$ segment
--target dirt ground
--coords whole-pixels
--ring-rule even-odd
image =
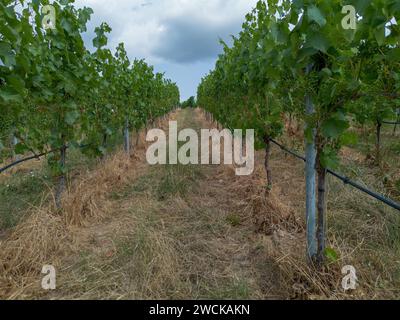
[[[345,294],[341,288],[341,265],[362,263],[354,257],[368,250],[361,238],[355,246],[345,237],[339,237],[337,231],[331,231],[329,244],[339,252],[340,258],[322,270],[317,271],[307,265],[305,257],[304,204],[304,164],[274,149],[271,159],[274,176],[274,189],[268,193],[263,165],[264,152],[257,152],[255,172],[251,176],[237,177],[233,166],[217,165],[202,166],[180,165],[150,166],[145,159],[146,144],[143,131],[132,156],[128,158],[121,150],[105,159],[93,170],[81,173],[71,184],[63,199],[64,209],[60,212],[48,204],[32,208],[29,216],[0,241],[0,297],[7,299],[350,299],[382,296],[375,291],[376,279],[370,275],[378,269],[360,267],[361,290]],[[168,120],[177,120],[179,128],[201,129],[216,126],[205,120],[203,110],[177,110],[166,119],[158,122],[156,126],[167,130]],[[41,289],[42,265],[54,265],[56,269],[57,289],[50,292]],[[330,196],[333,215],[344,212],[334,205],[336,197],[352,198],[334,183]]]

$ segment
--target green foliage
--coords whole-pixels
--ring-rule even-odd
[[[215,115],[216,119],[228,128],[256,129],[258,143],[262,143],[265,137],[278,137],[283,131],[285,114],[295,116],[309,128],[316,128],[319,162],[324,166],[337,166],[338,152],[343,145],[356,143],[349,131],[352,121],[377,123],[394,117],[394,112],[399,106],[400,70],[399,25],[392,23],[393,18],[400,21],[400,8],[395,0],[349,1],[318,0],[282,1],[258,1],[256,8],[247,15],[239,36],[233,39],[233,46],[229,47],[223,42],[224,52],[220,56],[213,71],[203,79],[198,89],[198,105]],[[356,30],[345,30],[342,26],[342,8],[349,4],[354,6],[359,16]],[[306,95],[312,100],[316,111],[314,116],[306,116],[305,99]]]
[[[190,98],[182,103],[181,104],[181,108],[185,109],[186,108],[195,108],[197,104],[196,103],[195,97],[193,96],[190,97]]]
[[[329,262],[333,263],[338,261],[339,257],[339,255],[334,249],[330,248],[326,248],[325,251],[325,255]]]
[[[28,1],[1,1],[0,6],[0,107],[1,111],[0,140],[1,145],[8,145],[9,135],[13,134],[19,138],[22,150],[36,152],[48,149],[56,149],[66,145],[77,146],[81,144],[90,145],[86,152],[92,155],[101,155],[104,151],[104,140],[123,128],[127,119],[130,128],[140,129],[148,122],[166,113],[179,104],[179,91],[177,86],[161,74],[155,73],[153,68],[140,59],[130,63],[123,44],[118,45],[114,55],[107,47],[107,35],[112,30],[105,22],[96,28],[93,44],[96,49],[95,53],[90,53],[85,46],[81,34],[86,31],[86,25],[93,13],[92,9],[88,8],[79,9],[75,8],[72,1],[65,0],[55,1],[51,4],[56,10],[56,24],[54,29],[43,29],[41,7],[50,4],[48,0]],[[49,161],[56,166],[58,159],[56,154]],[[16,11],[16,4],[22,5],[22,10]]]
[[[240,225],[241,224],[241,220],[240,216],[239,216],[235,214],[232,214],[228,215],[226,219],[229,224],[234,227],[236,227]]]

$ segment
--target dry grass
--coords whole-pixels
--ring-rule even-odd
[[[336,251],[338,259],[329,263],[323,270],[316,270],[307,263],[305,256],[306,249],[305,226],[304,220],[305,200],[304,164],[275,148],[271,156],[274,179],[274,189],[268,193],[265,189],[266,174],[263,168],[264,152],[256,152],[256,168],[254,174],[248,177],[235,177],[233,168],[226,168],[224,175],[230,176],[229,188],[238,190],[245,203],[244,210],[249,211],[257,231],[260,235],[260,246],[264,255],[270,257],[270,261],[274,266],[275,276],[279,278],[281,289],[287,299],[395,299],[399,298],[400,272],[400,237],[399,230],[400,220],[396,212],[372,200],[367,196],[344,185],[333,179],[329,179],[328,212],[328,247]],[[365,167],[365,158],[360,151],[345,147],[341,155],[346,166],[359,174],[355,179],[383,191],[384,187],[379,180],[379,174]],[[344,293],[342,286],[342,266],[351,265],[357,269],[358,283],[357,290]],[[295,149],[301,146],[301,136],[296,139],[291,138],[284,142]]]
[[[4,172],[0,175],[0,183],[6,181],[11,178],[12,178],[12,176],[18,173],[25,174],[29,173],[33,171],[40,170],[43,166],[43,158],[37,160],[36,159],[29,162],[24,162],[15,167],[8,170]],[[16,160],[14,159],[12,160],[8,160],[1,164],[0,163],[0,167],[4,167],[14,162]],[[25,156],[29,156],[32,154],[29,154]]]
[[[63,199],[64,211],[58,212],[52,204],[37,206],[0,245],[0,298],[13,299],[217,299],[361,299],[398,298],[400,242],[399,221],[393,212],[332,180],[329,184],[329,246],[338,253],[338,261],[333,261],[321,271],[309,266],[305,258],[304,193],[303,164],[277,150],[273,151],[271,159],[274,176],[274,187],[272,191],[266,191],[263,152],[257,152],[255,173],[247,177],[236,177],[233,166],[182,166],[150,167],[144,161],[146,143],[142,132],[133,158],[129,159],[120,151],[106,159],[93,170],[80,173],[71,183]],[[168,118],[196,129],[216,126],[206,121],[202,111],[197,109],[192,112],[177,110]],[[44,264],[53,264],[57,270],[57,291],[47,293],[40,289],[41,269]],[[341,268],[346,265],[356,266],[360,288],[347,294],[343,292]],[[345,149],[344,154],[353,162],[360,163],[360,153]],[[364,175],[365,183],[375,183],[374,175]],[[166,130],[167,120],[158,124]]]
[[[136,156],[129,159],[121,150],[97,165],[92,172],[82,172],[69,186],[62,199],[63,210],[56,210],[54,200],[48,204],[33,208],[25,220],[18,225],[5,240],[0,242],[0,298],[12,299],[25,297],[38,290],[40,284],[42,265],[53,264],[56,268],[61,266],[61,261],[73,252],[78,242],[77,237],[90,225],[114,214],[112,206],[108,196],[111,191],[126,184],[138,175],[143,167],[144,157],[144,134],[142,131],[139,141]]]
[[[201,167],[169,166],[163,167],[146,168],[141,175],[125,188],[116,192],[112,198],[112,210],[116,216],[91,226],[81,234],[75,254],[63,263],[64,267],[59,278],[59,290],[46,298],[69,299],[155,299],[252,298],[256,299],[281,297],[272,286],[276,282],[264,277],[265,265],[255,253],[257,244],[251,221],[244,218],[239,209],[243,202],[226,187],[229,183],[229,177],[223,175],[224,167]],[[235,213],[240,219],[240,225],[233,226],[227,219]],[[185,123],[196,125],[198,115],[194,115],[196,120],[178,119]],[[258,265],[253,264],[257,259]]]
[[[73,242],[74,227],[86,225],[102,218],[111,212],[106,196],[113,186],[126,182],[126,173],[132,165],[123,154],[119,153],[102,164],[85,178],[75,181],[63,198],[63,210],[59,213],[53,205],[38,208],[34,209],[27,219],[17,226],[15,230],[8,239],[0,244],[0,266],[2,277],[0,292],[11,298],[18,294],[26,288],[32,286],[33,279],[37,279],[43,265],[48,264],[58,265],[57,260],[67,255]],[[13,292],[16,286],[18,292]]]
[[[291,158],[284,158],[280,150],[276,150],[273,155],[272,168],[275,178],[275,186],[267,201],[263,205],[261,210],[257,209],[259,213],[268,214],[271,208],[281,216],[287,216],[286,212],[293,212],[295,218],[285,219],[277,224],[272,219],[272,225],[276,227],[271,237],[275,246],[268,254],[275,257],[275,262],[281,273],[282,284],[289,298],[312,299],[369,299],[396,298],[395,287],[393,281],[399,267],[399,258],[398,244],[393,246],[388,245],[387,241],[390,236],[387,229],[389,223],[394,223],[394,228],[399,225],[399,221],[390,221],[394,214],[392,210],[379,206],[366,196],[347,187],[332,179],[329,183],[328,222],[328,247],[334,249],[338,256],[338,260],[330,262],[322,271],[314,269],[308,265],[305,258],[306,244],[304,228],[304,196],[303,164]],[[342,288],[342,279],[341,268],[349,264],[356,268],[359,284],[357,290],[345,293]],[[267,217],[267,226],[271,226],[271,218]],[[270,234],[271,230],[267,230],[263,234]],[[284,203],[285,210],[280,209]],[[392,255],[392,260],[387,258]]]

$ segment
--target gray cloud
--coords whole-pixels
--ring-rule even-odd
[[[230,35],[239,32],[242,21],[232,22],[222,25],[208,25],[202,21],[190,19],[192,17],[180,17],[163,21],[164,28],[160,40],[152,50],[152,55],[170,61],[180,63],[189,63],[201,61],[216,57],[221,51],[221,46],[218,40],[221,38],[227,41]]]
[[[155,67],[158,72],[166,72],[166,76],[177,82],[181,90],[182,99],[186,99],[191,95],[195,95],[197,86],[200,80],[214,65],[218,54],[222,51],[222,47],[219,43],[219,38],[229,42],[229,35],[239,33],[245,15],[256,4],[257,0],[76,0],[76,4],[80,7],[87,6],[94,9],[94,14],[88,25],[88,32],[83,35],[87,47],[92,49],[92,40],[94,36],[94,28],[102,22],[107,22],[113,30],[109,37],[108,48],[115,49],[119,42],[124,42],[131,61],[135,58],[144,59]]]

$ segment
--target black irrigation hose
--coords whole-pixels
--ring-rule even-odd
[[[284,151],[289,154],[290,154],[295,157],[306,162],[306,158],[295,152],[282,145],[276,141],[272,139],[269,140],[276,145]]]
[[[400,125],[400,122],[393,122],[384,121],[381,123],[385,124],[392,125]]]
[[[338,179],[342,181],[345,185],[349,185],[359,190],[380,201],[391,207],[400,211],[400,204],[382,195],[370,190],[367,188],[358,183],[353,181],[347,177],[345,177],[329,169],[328,168],[327,172]],[[306,158],[292,151],[286,147],[282,145],[276,141],[272,139],[269,140],[276,145],[284,151],[305,162]]]
[[[43,153],[41,154],[28,157],[14,162],[2,168],[0,168],[0,173],[2,173],[7,170],[10,169],[15,166],[24,162],[26,162],[34,159],[38,159],[51,153],[58,151],[59,149],[55,150],[52,150],[48,152]]]
[[[61,150],[61,148],[52,150],[36,155],[31,156],[14,162],[2,168],[0,168],[0,174],[20,164],[31,160],[38,159],[49,154],[56,152]],[[82,149],[91,146],[91,144],[87,144],[89,145],[83,145],[78,148]],[[67,145],[67,149],[69,148]]]
[[[384,203],[391,207],[400,211],[400,204],[390,199],[385,197],[382,195],[372,191],[353,181],[346,177],[342,176],[339,174],[331,170],[328,170],[328,174],[329,173],[340,180],[344,182],[344,184],[352,186],[359,190]]]

